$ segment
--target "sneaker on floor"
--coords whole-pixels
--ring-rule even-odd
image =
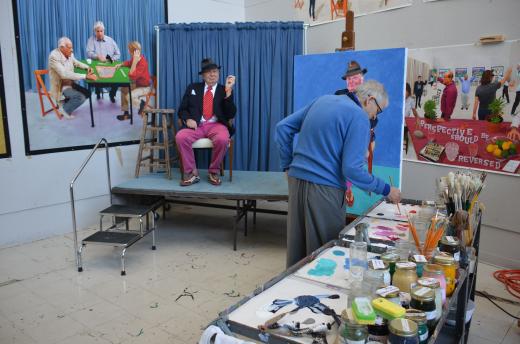
[[[130,119],[130,116],[128,111],[125,111],[123,114],[119,115],[116,116],[117,119],[121,121],[127,120]]]
[[[145,107],[145,101],[143,100],[141,100],[138,112],[139,115],[142,115],[143,111]]]
[[[113,103],[115,103],[116,102],[115,98],[116,97],[111,95],[110,97],[110,101]]]
[[[63,116],[63,118],[67,119],[71,119],[75,118],[75,116],[67,113],[64,109],[63,107],[63,103],[60,102],[58,109],[59,113]]]

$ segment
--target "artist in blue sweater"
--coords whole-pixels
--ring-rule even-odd
[[[288,174],[289,188],[289,200],[287,241],[288,245],[287,266],[291,266],[327,242],[336,238],[345,224],[345,209],[344,196],[347,179],[361,189],[386,196],[393,202],[398,202],[401,198],[399,189],[390,186],[380,179],[368,173],[366,167],[367,149],[370,138],[370,119],[375,119],[388,104],[388,96],[382,84],[376,81],[370,80],[357,87],[356,91],[361,107],[346,96],[328,95],[320,97],[308,106],[293,113],[277,124],[275,139],[279,147],[282,167]],[[295,134],[299,136],[294,145]]]

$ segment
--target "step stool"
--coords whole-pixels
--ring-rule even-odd
[[[124,260],[126,251],[128,248],[148,234],[152,232],[152,250],[156,249],[155,235],[156,227],[156,210],[164,204],[164,200],[160,199],[150,204],[126,204],[122,205],[118,204],[113,204],[107,208],[99,212],[100,218],[100,223],[99,231],[82,240],[79,252],[79,258],[80,266],[77,271],[82,271],[81,256],[83,248],[88,244],[108,245],[121,248],[121,276],[126,275],[125,264]],[[139,231],[130,230],[127,222],[131,219],[138,219],[139,223]],[[112,226],[103,230],[103,216],[112,216]],[[124,219],[126,230],[122,230],[118,229],[118,225],[123,221]],[[146,228],[142,221],[146,218]],[[151,228],[149,219],[151,213]]]
[[[174,139],[173,135],[174,129],[173,118],[174,110],[168,109],[147,109],[143,114],[143,126],[141,132],[140,142],[135,172],[135,178],[139,177],[141,167],[149,167],[149,172],[154,173],[154,167],[159,168],[165,168],[168,179],[171,179],[170,147],[174,146]],[[150,151],[148,156],[143,157],[143,151]],[[172,133],[172,138],[170,141],[169,129]],[[163,159],[160,158],[161,150],[164,155]],[[160,139],[159,134],[162,134],[162,142]],[[147,138],[148,132],[152,135]]]

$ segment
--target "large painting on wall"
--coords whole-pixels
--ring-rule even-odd
[[[519,57],[520,47],[519,42],[506,42],[500,45],[485,47],[469,45],[409,50],[410,58],[424,59],[430,62],[432,70],[439,70],[431,73],[439,76],[451,70],[455,75],[455,87],[448,86],[449,82],[437,78],[425,85],[422,102],[415,108],[419,118],[413,118],[412,113],[404,119],[408,129],[405,159],[483,170],[519,176],[520,172],[520,142],[510,134],[513,114],[519,110],[514,107],[514,89],[503,87],[502,82],[509,68],[512,72],[509,82],[516,85],[520,82],[520,71],[515,67]],[[493,91],[489,98],[478,99],[480,84],[489,81],[481,79],[486,71],[492,72],[493,76],[490,82],[493,86]],[[500,115],[493,115],[494,108]],[[450,111],[442,116],[443,111]],[[490,102],[495,99],[493,106]]]
[[[155,25],[165,22],[166,10],[166,0],[148,0],[144,10],[142,1],[132,0],[95,1],[88,7],[81,1],[64,2],[57,0],[42,1],[36,0],[12,0],[15,15],[19,71],[26,155],[90,148],[102,138],[106,138],[111,145],[138,143],[142,122],[138,112],[142,101],[153,108],[156,101],[152,94],[155,66]],[[129,71],[135,50],[140,52],[138,67],[139,73],[130,75]],[[129,101],[129,93],[136,99]],[[126,10],[121,16],[121,8]],[[143,69],[149,74],[144,76]]]
[[[297,18],[309,24],[315,24],[344,18],[346,10],[352,10],[355,16],[360,16],[383,11],[391,10],[412,5],[412,0],[325,0],[294,0],[292,5],[296,13]]]
[[[8,126],[6,110],[4,81],[2,61],[1,60],[1,53],[0,56],[0,158],[4,158],[11,157],[10,143]]]
[[[294,110],[299,109],[307,105],[314,99],[322,95],[333,94],[338,90],[346,89],[346,83],[342,78],[350,61],[355,61],[363,68],[367,69],[364,80],[372,79],[381,82],[384,86],[389,96],[389,105],[378,117],[378,122],[375,128],[375,147],[373,152],[372,173],[388,183],[391,178],[395,185],[399,187],[401,179],[401,165],[403,129],[404,96],[406,63],[406,49],[386,49],[384,50],[362,51],[352,51],[335,53],[298,56],[295,57],[294,82],[295,87],[294,96]],[[347,208],[347,212],[356,215],[362,214],[382,196],[372,193],[370,194],[354,187],[354,203],[352,207]]]

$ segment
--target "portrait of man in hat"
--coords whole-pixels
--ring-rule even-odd
[[[206,58],[201,61],[201,68],[199,73],[204,81],[191,84],[187,87],[181,102],[178,113],[183,125],[182,129],[178,132],[175,139],[181,155],[183,170],[180,185],[187,186],[197,183],[200,179],[196,166],[192,144],[200,138],[209,138],[213,144],[211,160],[208,175],[209,182],[214,185],[220,185],[219,168],[227,150],[230,137],[234,129],[229,121],[236,116],[236,107],[234,103],[232,93],[235,82],[235,76],[231,75],[227,76],[225,85],[218,84],[220,67],[210,58]]]

